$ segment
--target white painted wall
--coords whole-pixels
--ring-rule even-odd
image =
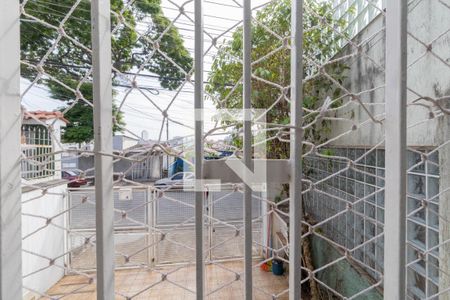
[[[22,213],[43,216],[47,218],[51,218],[63,211],[66,206],[66,198],[64,195],[67,191],[67,186],[64,184],[55,187],[49,188],[47,194],[43,195],[41,190],[36,190],[22,194],[22,202],[36,198],[38,198],[22,205]],[[65,231],[50,224],[42,230],[25,239],[22,246],[24,250],[31,251],[52,259],[59,256],[65,252]],[[54,266],[50,266],[49,268],[30,276],[24,278],[23,283],[24,286],[40,293],[44,293],[60,279],[64,276],[64,269]],[[22,256],[23,262],[22,268],[24,276],[25,275],[45,267],[50,265],[48,260],[28,253],[23,252]],[[24,215],[22,217],[22,236],[24,237],[30,233],[44,226],[48,220]],[[52,219],[52,223],[60,226],[64,226],[66,213],[60,216]],[[64,262],[62,258],[55,260],[55,265],[63,266]],[[32,293],[24,289],[24,297]]]

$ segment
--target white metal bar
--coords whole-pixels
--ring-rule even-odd
[[[2,7],[0,11],[0,219],[0,299],[17,300],[22,298],[22,263],[21,220],[21,181],[20,177],[21,163],[20,159],[21,155],[20,141],[21,127],[20,86],[20,34],[19,21],[20,13],[18,0],[7,0],[2,2]]]
[[[208,219],[208,231],[209,237],[208,246],[210,249],[208,255],[208,259],[211,260],[213,259],[213,237],[215,233],[214,224],[213,225],[214,209],[214,195],[212,191],[211,191],[207,193],[207,203],[208,211],[207,209]]]
[[[113,128],[112,119],[112,80],[111,39],[110,0],[92,0],[91,6],[92,34],[93,91],[94,103],[94,131],[95,165],[96,227],[97,294],[97,299],[102,300],[114,299],[114,274],[115,262],[114,235],[114,212],[113,189],[113,172],[112,145]]]
[[[386,120],[385,130],[386,140],[386,159],[385,213],[384,272],[384,299],[405,299],[405,252],[406,242],[405,238],[406,218],[406,111],[406,87],[407,71],[406,62],[407,54],[406,50],[407,42],[407,0],[393,0],[387,1],[386,22],[386,85],[385,98]]]
[[[194,93],[195,119],[195,177],[197,182],[201,182],[203,178],[203,100],[204,96],[203,85],[203,73],[204,69],[203,62],[204,45],[203,30],[203,13],[202,0],[195,0],[195,84]],[[204,299],[205,294],[204,281],[204,275],[203,234],[204,218],[203,214],[204,200],[204,195],[202,189],[202,185],[196,185],[195,200],[195,223],[196,245],[196,298],[200,300]]]
[[[146,209],[147,216],[146,220],[147,230],[147,248],[148,246],[147,253],[148,257],[147,261],[148,265],[149,266],[153,268],[155,263],[154,256],[155,258],[154,249],[155,249],[154,244],[154,235],[153,216],[153,208],[154,204],[153,193],[151,187],[149,186],[146,190],[146,202],[147,202],[146,206],[147,210]]]
[[[152,222],[151,224],[154,231],[153,235],[152,233],[153,239],[153,254],[154,252],[153,259],[153,266],[154,266],[158,265],[159,261],[159,248],[158,237],[156,233],[157,221],[157,203],[156,201],[152,201]],[[157,191],[153,191],[152,194],[152,199],[155,199],[157,196]]]
[[[243,2],[243,107],[244,111],[243,136],[243,149],[244,163],[247,168],[252,169],[252,143],[251,120],[251,78],[252,74],[251,57],[251,37],[251,21],[252,17],[251,6],[251,0],[247,0]],[[244,270],[244,294],[246,300],[252,300],[252,190],[246,177],[244,176],[245,185],[244,188]]]
[[[289,216],[290,222],[289,245],[290,258],[289,263],[289,299],[294,300],[301,299],[301,239],[302,229],[301,222],[303,217],[302,212],[302,141],[303,137],[302,120],[303,94],[302,96],[303,62],[302,58],[303,52],[303,0],[293,0],[291,6],[291,74],[291,124],[294,128],[291,129],[290,142],[290,156],[291,170],[290,193],[290,205]]]

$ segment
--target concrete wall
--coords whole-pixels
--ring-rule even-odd
[[[382,117],[385,99],[384,94],[385,42],[384,17],[380,15],[353,39],[354,43],[362,45],[362,54],[349,59],[345,62],[349,68],[344,86],[354,94],[360,94],[361,99],[372,115]],[[408,36],[408,99],[409,105],[421,95],[435,98],[450,94],[450,68],[436,57],[427,51],[425,47],[412,37]],[[450,28],[450,19],[448,11],[437,1],[422,1],[409,9],[408,26],[408,31],[414,34],[418,39],[428,43]],[[429,110],[420,106],[414,105],[408,107],[408,125],[411,126],[408,131],[408,144],[416,146],[435,146],[439,144],[441,139],[436,133],[442,119],[431,120],[415,126],[412,125],[429,118]],[[374,145],[383,140],[384,126],[372,122],[368,122],[354,132],[350,133],[336,141],[334,145],[360,145],[365,146]],[[369,121],[369,115],[356,103],[352,103],[344,110],[340,112],[337,116],[353,120],[355,124],[360,124],[365,121]],[[432,51],[449,63],[450,55],[449,49],[450,43],[450,33],[448,33],[433,43]],[[333,122],[331,138],[351,129],[351,124],[342,122]],[[344,56],[355,52],[354,48],[348,46],[337,56]],[[350,101],[350,97],[346,97],[345,101]],[[418,60],[424,53],[424,57]]]
[[[343,61],[349,68],[346,74],[347,78],[343,84],[351,93],[358,94],[362,102],[367,103],[366,106],[372,115],[379,115],[384,113],[384,72],[385,59],[384,54],[385,42],[384,31],[380,31],[384,26],[384,18],[379,16],[353,39],[356,44],[362,44],[362,51],[365,55],[360,55]],[[382,138],[384,133],[384,128],[376,123],[368,122],[357,130],[347,134],[336,141],[332,144],[339,145],[352,145],[356,146],[377,144]],[[352,120],[354,124],[360,124],[366,121],[370,120],[369,116],[360,105],[351,101],[350,97],[345,97],[343,102],[351,102],[345,109],[341,109],[337,115],[339,117]],[[330,138],[337,136],[351,129],[352,124],[348,122],[337,121],[332,123]],[[348,45],[338,56],[343,56],[351,54],[356,50]]]
[[[39,293],[44,293],[60,279],[64,276],[64,269],[54,266],[49,266],[49,260],[37,256],[32,254],[23,252],[22,256],[23,262],[22,270],[25,277],[23,281],[23,285]],[[22,193],[22,202],[32,199],[36,199],[22,205],[22,213],[43,216],[50,218],[62,212],[66,206],[66,197],[62,196],[66,193],[66,184],[49,188],[47,194],[39,198],[42,194],[42,190],[36,190]],[[66,236],[65,231],[52,225],[50,225],[23,240],[22,248],[26,251],[30,251],[45,257],[52,259],[64,253],[65,251]],[[42,227],[47,223],[46,219],[24,215],[22,218],[22,236],[24,237]],[[55,218],[51,223],[61,226],[65,226],[65,214]],[[53,264],[63,266],[64,262],[63,258],[59,258]],[[48,268],[30,276],[25,275],[48,266]],[[28,290],[24,290],[24,298],[31,294]]]
[[[435,174],[439,179],[439,190],[438,209],[440,217],[433,216],[432,208],[424,208],[425,221],[424,226],[430,225],[432,219],[438,219],[439,241],[427,242],[427,250],[439,244],[439,278],[440,292],[450,288],[450,278],[448,271],[450,267],[450,223],[445,216],[450,216],[450,118],[435,108],[431,109],[412,103],[420,97],[429,97],[434,99],[450,95],[450,10],[439,1],[410,1],[408,12],[408,86],[408,103],[407,118],[408,128],[407,139],[409,147],[432,150],[440,146],[437,154],[439,167]],[[385,79],[384,75],[386,47],[385,34],[385,19],[380,15],[353,39],[354,43],[361,45],[361,54],[346,60],[346,64],[349,68],[344,85],[351,93],[358,95],[371,114],[382,121],[385,110],[385,102],[391,101],[385,98],[384,89]],[[385,132],[384,126],[371,121],[362,106],[346,97],[345,103],[350,102],[346,108],[338,113],[337,117],[349,119],[359,126],[356,131],[350,132],[332,143],[334,147],[344,146],[352,148],[368,148],[383,141]],[[330,139],[350,130],[352,124],[340,121],[333,121]],[[408,239],[419,237],[428,241],[432,241],[427,230],[423,237],[416,227],[408,224]],[[413,272],[408,277],[408,286],[425,285],[416,278],[422,277]],[[417,174],[408,177],[408,193],[417,194],[410,188],[422,183],[414,181]],[[354,48],[348,46],[336,57],[341,57],[355,52]],[[450,300],[450,291],[439,296],[439,300]],[[430,197],[430,190],[426,186],[427,194],[418,195],[427,201]],[[440,101],[444,107],[450,107],[448,98]],[[428,282],[428,289],[426,297],[435,293]],[[421,103],[429,105],[432,103],[421,100]],[[430,179],[426,179],[423,183],[427,186]],[[413,155],[411,152],[408,157],[408,162]],[[409,260],[416,259],[408,254]],[[431,259],[426,253],[426,260]],[[425,282],[429,277],[421,281]]]
[[[346,260],[342,260],[329,266],[322,271],[316,272],[315,277],[324,282],[331,288],[338,292],[345,297],[350,297],[373,285],[375,283],[368,275],[364,275],[363,271],[357,271],[358,268],[356,264],[352,265]],[[316,269],[324,266],[335,260],[340,258],[343,254],[327,242],[319,237],[313,235],[311,238],[311,244],[313,255],[313,262]],[[384,299],[381,292],[378,288],[374,288],[364,293],[361,297],[357,297],[356,299],[377,300]]]

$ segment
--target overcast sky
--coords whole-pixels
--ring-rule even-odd
[[[139,86],[149,87],[155,90],[145,92],[146,97],[136,90],[129,95],[122,108],[127,130],[126,134],[131,136],[131,132],[140,137],[142,132],[147,131],[149,139],[159,139],[163,117],[161,112],[153,105],[151,101],[163,110],[176,94],[176,92],[163,89],[156,78],[139,76],[137,79]],[[217,37],[242,20],[242,10],[234,0],[204,0],[204,29],[208,33],[204,35],[205,51],[211,46],[211,37]],[[193,134],[193,130],[187,127],[194,127],[194,114],[193,110],[194,96],[192,84],[186,84],[179,94],[169,110],[169,117],[176,122],[169,122],[169,137],[182,136],[188,136]],[[22,99],[22,104],[29,110],[53,110],[65,105],[64,103],[50,98],[46,86],[33,86]],[[186,47],[194,58],[194,25],[192,21],[194,17],[194,5],[192,1],[185,6],[186,13],[192,20],[183,15],[178,18],[175,24],[183,38]],[[177,0],[171,1],[163,0],[162,5],[164,13],[170,20],[174,20],[179,14],[179,10],[173,3],[180,5],[185,2]],[[207,80],[212,61],[217,49],[213,47],[204,57],[204,79]],[[214,106],[211,101],[205,100],[206,119],[205,124],[205,130],[211,129],[213,123],[208,121],[214,112]],[[115,101],[121,102],[127,89],[120,87]],[[228,32],[219,39],[219,43],[225,39],[230,39],[233,30]],[[29,85],[28,80],[22,79],[21,84],[23,92]],[[260,0],[253,0],[251,4],[255,7],[267,2]],[[166,140],[166,126],[163,130],[162,140]]]

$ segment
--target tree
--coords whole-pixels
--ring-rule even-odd
[[[257,13],[256,20],[252,27],[252,48],[253,74],[263,80],[252,79],[252,108],[266,109],[275,104],[273,108],[266,114],[266,123],[289,124],[290,120],[290,106],[286,98],[289,98],[289,90],[284,98],[281,89],[267,82],[271,82],[283,87],[290,86],[290,51],[286,45],[290,42],[289,38],[290,34],[291,5],[290,0],[274,1]],[[231,40],[227,41],[220,47],[214,60],[208,81],[207,90],[218,108],[242,108],[242,83],[233,91],[233,86],[238,82],[242,75],[242,65],[243,31],[241,26],[233,34]],[[343,29],[346,24],[345,20],[334,20],[332,7],[326,2],[306,1],[311,10],[306,10],[304,16],[304,39],[303,44],[305,56],[320,64],[326,61],[339,51],[343,35],[336,34],[332,27],[338,30]],[[332,94],[334,99],[341,92],[330,79],[320,74],[304,84],[304,107],[308,109],[316,109],[322,105],[326,94]],[[289,144],[276,139],[267,142],[267,158],[280,159],[289,158]],[[323,120],[316,125],[306,130],[305,139],[319,143],[324,140],[329,129],[329,121]],[[326,72],[335,80],[341,83],[344,78],[345,65],[338,62],[326,66]],[[304,77],[313,74],[317,71],[317,66],[307,59],[304,64]],[[242,140],[235,135],[234,142],[237,147],[241,146]],[[305,123],[311,122],[317,115],[313,114],[305,118]],[[278,132],[268,131],[268,138],[273,137]],[[324,22],[332,26],[323,26]],[[279,97],[283,98],[274,104]],[[273,53],[279,47],[283,48]],[[281,41],[276,35],[282,37]]]
[[[64,36],[59,40],[55,49],[51,48],[59,36],[58,30],[44,25],[36,20],[41,20],[57,28],[70,11],[77,1],[73,0],[50,1],[46,0],[29,0],[25,6],[25,13],[21,26],[21,55],[23,61],[21,75],[26,78],[32,80],[39,74],[39,69],[34,67],[44,56],[51,49],[43,68],[51,78],[46,77],[40,78],[38,82],[47,86],[52,98],[65,101],[72,108],[66,112],[65,116],[70,122],[63,135],[63,141],[80,143],[89,141],[93,138],[92,95],[92,85],[91,80],[86,80],[79,88],[85,101],[79,100],[71,89],[75,90],[91,66],[91,55],[81,45],[91,49],[90,1],[83,0],[77,5],[64,25]],[[112,38],[112,49],[113,67],[122,72],[127,72],[137,67],[144,66],[144,70],[158,75],[161,86],[168,89],[176,89],[185,77],[182,71],[157,51],[151,56],[155,45],[153,41],[158,40],[157,47],[185,71],[190,71],[192,64],[192,58],[184,46],[182,38],[174,26],[167,31],[162,38],[158,39],[164,31],[168,28],[171,23],[163,14],[160,0],[142,0],[136,1],[127,9],[121,12],[129,1],[119,0],[111,0],[112,20],[113,33]],[[113,106],[115,118],[114,132],[120,131],[124,125],[122,114]],[[144,25],[148,26],[142,34],[149,38],[143,38],[137,33],[138,25]],[[120,17],[132,28],[122,24],[118,26]],[[114,73],[114,82],[118,84],[119,80]]]

